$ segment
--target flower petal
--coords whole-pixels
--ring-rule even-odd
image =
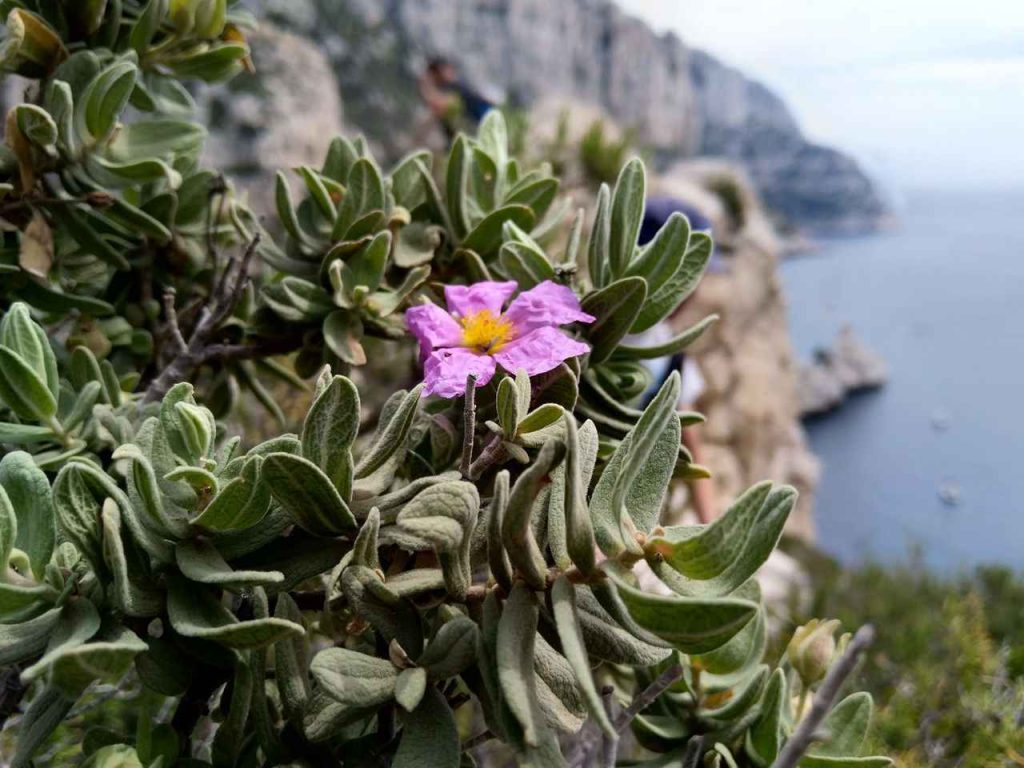
[[[460,317],[465,317],[470,314],[484,310],[488,310],[496,315],[500,314],[504,304],[517,288],[517,283],[513,281],[500,282],[492,281],[483,281],[468,286],[458,285],[450,285],[445,287],[445,296],[449,312]]]
[[[524,334],[541,326],[556,326],[574,322],[592,323],[595,318],[581,310],[578,299],[570,288],[547,280],[522,293],[513,300],[505,314],[507,318],[513,322],[519,332]]]
[[[424,395],[435,394],[445,398],[452,398],[464,394],[468,375],[473,374],[477,375],[477,386],[483,386],[490,381],[496,370],[495,360],[491,357],[465,348],[456,347],[439,349],[431,353],[424,366]]]
[[[508,372],[514,373],[521,368],[529,375],[544,373],[557,367],[562,361],[588,352],[590,348],[587,344],[570,338],[558,329],[551,326],[542,326],[506,344],[493,354],[495,360]]]
[[[405,321],[411,333],[416,337],[420,344],[421,360],[425,359],[433,349],[439,347],[454,346],[460,344],[462,331],[458,322],[442,309],[436,305],[428,303],[411,307],[405,312]]]

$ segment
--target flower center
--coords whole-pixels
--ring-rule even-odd
[[[483,352],[495,352],[511,339],[514,333],[513,323],[501,315],[495,315],[492,311],[484,309],[467,315],[460,320],[463,330],[463,346],[477,349]]]

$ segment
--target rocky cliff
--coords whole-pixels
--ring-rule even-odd
[[[631,128],[666,161],[698,155],[719,156],[742,164],[769,208],[794,223],[813,230],[850,231],[875,227],[886,209],[876,188],[851,157],[808,141],[784,103],[770,90],[670,34],[658,35],[641,21],[622,12],[609,0],[254,0],[275,21],[315,40],[328,56],[338,76],[350,124],[381,140],[381,149],[394,154],[422,140],[417,134],[422,122],[414,75],[428,56],[444,55],[456,61],[479,89],[492,89],[512,102],[528,106],[543,98],[562,97],[598,105],[623,125]]]

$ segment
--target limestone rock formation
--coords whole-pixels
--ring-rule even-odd
[[[395,0],[260,0],[266,13],[295,31],[313,38],[329,56],[344,95],[348,120],[367,134],[382,137],[382,148],[394,155],[423,142],[424,118],[415,89],[415,76],[428,56],[445,55],[458,62],[474,86],[528,107],[544,99],[568,99],[595,104],[630,129],[661,158],[717,155],[744,165],[769,208],[808,229],[852,231],[876,226],[886,210],[878,191],[852,158],[807,141],[785,104],[767,88],[670,34],[658,35],[643,22],[620,11],[611,0]]]
[[[305,37],[281,30],[268,24],[252,35],[249,40],[258,69],[257,75],[240,74],[225,88],[208,91],[199,101],[214,129],[207,145],[207,154],[221,170],[249,194],[254,210],[264,214],[273,208],[273,172],[305,164],[320,165],[332,138],[346,132],[343,122],[340,90],[329,60],[318,46]]]
[[[800,367],[799,380],[800,408],[803,415],[807,416],[825,413],[839,406],[850,395],[860,391],[879,388],[888,381],[888,366],[883,358],[864,344],[851,327],[845,326],[840,330],[833,347],[816,351],[814,363]]]

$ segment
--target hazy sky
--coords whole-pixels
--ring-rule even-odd
[[[658,30],[672,30],[688,43],[705,49],[776,89],[786,100],[810,137],[854,151],[875,173],[899,187],[963,184],[1024,186],[1024,0],[618,0],[624,9],[649,21]]]

